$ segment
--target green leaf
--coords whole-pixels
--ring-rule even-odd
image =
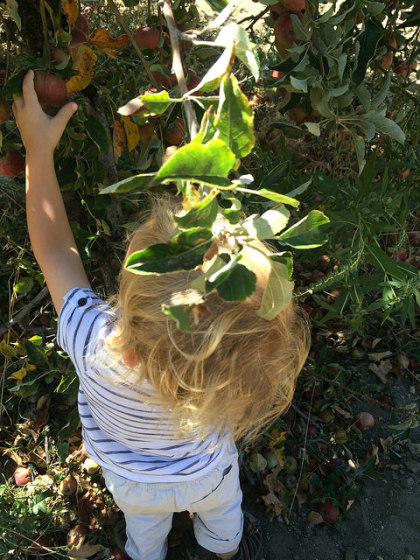
[[[319,229],[319,227],[329,222],[328,217],[318,210],[311,210],[308,215],[295,224],[282,234],[278,238],[294,248],[303,249],[307,249],[322,246],[326,241],[326,236]]]
[[[256,191],[249,189],[241,187],[237,187],[236,190],[242,192],[260,196],[281,204],[286,204],[293,207],[298,207],[300,203],[299,201],[290,197],[264,188]]]
[[[367,1],[366,3],[366,7],[368,12],[371,16],[375,16],[379,14],[384,10],[386,5],[384,3],[371,1]]]
[[[358,134],[354,128],[349,128],[350,132],[352,136],[355,148],[359,169],[359,175],[361,174],[366,163],[365,154],[365,142],[363,138]]]
[[[362,83],[364,79],[368,65],[374,56],[379,42],[385,32],[378,20],[371,18],[366,21],[364,30],[357,38],[360,48],[358,49],[358,53],[354,71],[353,70],[352,79],[356,86]]]
[[[220,91],[220,100],[215,125],[219,133],[218,138],[226,143],[226,144],[239,159],[249,154],[255,144],[255,139],[253,125],[253,116],[251,108],[247,98],[240,89],[236,77],[232,75],[226,75],[222,81]]]
[[[139,96],[139,98],[144,104],[141,110],[142,116],[151,116],[160,115],[166,111],[167,109],[174,101],[170,99],[167,90],[162,91],[157,93],[150,93],[143,95]]]
[[[102,124],[97,118],[92,115],[88,115],[85,122],[85,126],[88,134],[93,141],[98,147],[100,151],[104,154],[108,151],[109,147],[109,137],[107,132],[105,128]]]
[[[285,228],[288,222],[291,213],[283,206],[281,207],[269,210],[265,212],[260,216],[256,215],[251,216],[244,221],[242,225],[250,236],[261,240],[266,239],[271,239],[275,238],[277,234]]]
[[[367,255],[366,256],[368,261],[377,268],[381,270],[385,273],[399,280],[403,280],[407,277],[402,270],[398,266],[379,246],[371,244],[366,244]]]
[[[234,42],[234,50],[235,54],[250,71],[256,80],[259,80],[260,69],[258,60],[255,54],[253,45],[250,41],[247,33],[239,24],[231,23],[222,28],[214,43],[216,45],[228,47]]]
[[[141,174],[125,179],[106,187],[99,191],[99,194],[104,195],[102,194],[118,193],[120,194],[130,192],[134,190],[141,191],[145,191],[150,188],[151,182],[155,175],[155,173],[149,173],[145,174]]]
[[[402,144],[405,142],[405,136],[398,124],[376,111],[370,111],[360,117],[372,122],[379,131],[389,136],[393,139],[397,141]]]
[[[233,153],[223,141],[218,140],[212,140],[205,145],[191,143],[178,149],[175,153],[160,169],[152,182],[153,186],[174,180],[181,179],[191,180],[197,182],[201,182],[201,177],[207,177],[226,178],[233,167],[235,163],[235,157]]]
[[[343,53],[339,56],[338,61],[338,74],[340,82],[343,80],[343,76],[345,68],[346,68],[347,60],[347,54],[345,53]]]
[[[359,128],[361,128],[366,137],[366,140],[369,142],[373,139],[376,131],[376,128],[374,124],[368,121],[366,121],[358,120],[356,123]]]
[[[310,91],[310,99],[312,107],[320,112],[321,115],[325,117],[330,117],[334,114],[331,110],[328,105],[328,92],[323,89],[322,87],[318,86],[313,86]]]
[[[209,70],[207,72],[197,86],[189,91],[187,95],[190,95],[196,91],[210,92],[218,88],[225,74],[229,72],[232,66],[233,54],[233,42],[227,47],[226,47],[222,54]]]
[[[318,123],[312,122],[304,122],[303,124],[308,128],[309,132],[318,137],[319,137],[321,132],[320,130],[320,126]]]
[[[226,301],[244,301],[255,291],[257,278],[253,272],[243,265],[237,263],[237,259],[232,259],[227,265],[219,270],[214,274],[210,278],[206,283],[206,289],[209,290],[216,288],[219,296]]]
[[[16,0],[6,0],[7,7],[5,11],[3,13],[3,17],[8,17],[12,19],[15,23],[20,32],[21,30],[21,18],[19,14],[19,8],[18,4]]]
[[[295,13],[291,12],[290,15],[292,22],[293,30],[295,34],[297,39],[305,41],[309,40],[311,36],[311,32],[303,26],[303,25],[301,21]]]
[[[205,0],[214,11],[219,12],[224,9],[227,4],[227,0]]]
[[[139,4],[139,0],[123,0],[124,5],[127,7],[134,7],[138,5]]]
[[[367,87],[363,84],[362,84],[355,88],[354,92],[357,96],[362,104],[364,109],[366,112],[370,110],[371,106],[371,100],[370,93]]]
[[[11,97],[14,94],[22,93],[22,85],[23,79],[27,72],[27,69],[22,69],[16,74],[11,77],[2,88],[2,97],[7,98]]]
[[[391,79],[391,73],[388,72],[387,74],[384,82],[380,89],[375,95],[372,100],[371,104],[371,108],[374,109],[378,108],[386,98],[388,94],[390,89]]]
[[[312,182],[312,178],[295,188],[285,196],[292,197],[292,198],[301,194],[305,192]]]
[[[304,79],[299,79],[295,78],[292,76],[290,76],[290,82],[292,86],[296,91],[300,91],[304,93],[308,93],[308,86],[307,84],[308,78]]]
[[[204,254],[213,241],[210,240],[192,247],[186,244],[178,244],[176,240],[166,244],[155,244],[143,250],[134,253],[129,256],[124,266],[128,270],[137,274],[157,274],[168,273],[181,270],[190,270],[202,263]]]
[[[33,364],[44,365],[49,365],[48,359],[42,350],[37,346],[28,340],[24,343],[27,354],[27,358],[29,362]]]
[[[171,317],[176,323],[178,329],[184,332],[190,332],[190,315],[194,305],[188,305],[166,306],[166,305],[162,307],[163,313]]]
[[[274,319],[278,314],[290,304],[292,297],[294,283],[289,280],[289,275],[287,266],[280,262],[270,259],[271,270],[263,296],[261,306],[256,313],[259,316],[265,319],[270,320]]]
[[[19,280],[14,286],[14,291],[22,295],[27,295],[31,290],[33,286],[33,277],[29,276],[28,277],[24,277]]]
[[[183,216],[174,216],[174,219],[181,228],[190,228],[196,226],[207,227],[211,227],[218,214],[217,192],[213,192],[192,208],[188,213]]]

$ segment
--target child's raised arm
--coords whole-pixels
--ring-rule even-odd
[[[34,72],[28,71],[23,82],[23,94],[14,96],[13,109],[26,151],[26,207],[28,228],[34,255],[43,273],[55,307],[58,314],[63,304],[63,297],[71,289],[75,287],[85,288],[90,287],[68,220],[54,168],[53,152],[71,116],[77,109],[76,103],[68,103],[52,118],[45,114],[40,105],[34,87]]]

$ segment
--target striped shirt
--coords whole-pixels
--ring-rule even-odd
[[[92,290],[74,288],[63,297],[65,301],[59,315],[57,341],[72,360],[80,380],[78,403],[84,442],[88,455],[99,464],[115,473],[131,480],[142,482],[172,482],[192,480],[212,470],[233,441],[217,432],[212,432],[206,438],[192,437],[187,439],[180,436],[169,406],[156,400],[141,400],[147,397],[156,397],[156,392],[147,380],[137,387],[123,382],[130,372],[123,362],[112,360],[106,350],[105,339],[112,331],[116,319],[110,309]]]

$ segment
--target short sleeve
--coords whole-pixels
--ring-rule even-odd
[[[86,370],[86,360],[93,343],[97,341],[99,333],[112,319],[109,308],[102,299],[97,296],[91,289],[83,288],[74,288],[64,296],[64,303],[61,309],[58,320],[58,326],[57,341],[59,345],[69,356],[76,368],[79,374],[83,374]]]

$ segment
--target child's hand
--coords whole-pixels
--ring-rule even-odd
[[[43,111],[34,88],[34,73],[30,69],[23,79],[22,95],[18,94],[14,95],[13,110],[20,133],[27,152],[38,152],[49,154],[53,152],[60,139],[67,124],[70,118],[77,109],[77,105],[73,102],[71,102],[62,107],[54,117],[50,117]]]

